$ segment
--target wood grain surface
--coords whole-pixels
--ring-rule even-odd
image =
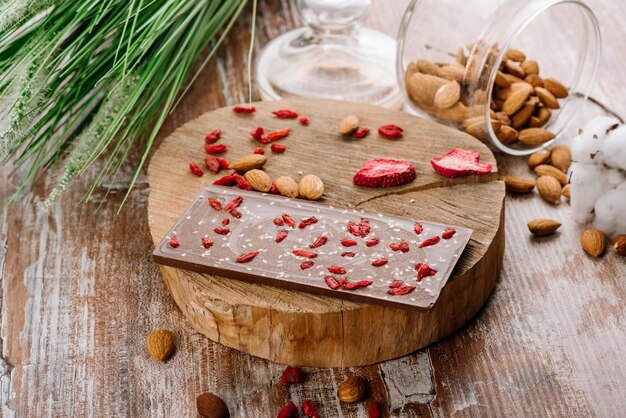
[[[393,417],[508,416],[620,417],[626,409],[626,362],[622,361],[626,335],[626,261],[611,254],[594,261],[578,249],[579,226],[574,223],[566,203],[554,209],[535,196],[507,198],[505,263],[496,290],[477,318],[447,339],[402,358],[367,367],[336,369],[307,368],[307,383],[285,389],[278,383],[283,366],[229,349],[204,337],[190,326],[170,296],[151,257],[152,245],[146,212],[148,187],[144,176],[119,214],[117,213],[133,166],[129,162],[105,199],[107,190],[101,188],[87,204],[76,206],[99,167],[94,167],[49,214],[36,211],[35,205],[53,181],[38,185],[18,206],[4,206],[18,182],[7,165],[0,169],[0,300],[2,321],[0,331],[0,413],[3,417],[60,416],[195,416],[195,396],[208,389],[225,398],[233,416],[272,417],[287,400],[314,399],[323,417],[365,417],[367,403],[350,406],[338,402],[335,393],[338,384],[352,372],[367,378],[372,388],[372,395]],[[243,101],[247,90],[244,67],[249,34],[249,14],[245,15],[164,129],[161,138],[204,111]],[[626,55],[624,51],[626,3],[588,0],[600,20],[604,36],[604,56],[593,98],[579,124],[598,113],[609,111],[626,118]],[[257,46],[298,24],[292,4],[284,0],[260,1]],[[175,335],[178,349],[170,361],[160,365],[151,360],[144,349],[145,336],[156,327],[169,328]],[[369,25],[394,35],[406,1],[375,2]],[[564,222],[559,234],[543,241],[529,238],[525,225],[528,219],[546,215]],[[530,174],[522,160],[499,157],[499,170],[504,173]]]

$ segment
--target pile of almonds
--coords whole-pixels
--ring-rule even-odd
[[[484,103],[489,99],[490,106],[491,126],[501,143],[511,145],[517,142],[533,147],[540,145],[554,138],[555,134],[543,128],[551,118],[552,111],[561,108],[558,100],[568,97],[568,89],[555,78],[543,78],[539,76],[539,66],[536,61],[527,59],[523,52],[512,48],[507,50],[505,58],[501,63],[496,76],[491,98],[488,96],[484,78],[488,76],[499,51],[496,47],[491,47],[484,70],[479,70],[475,56],[480,49],[487,46],[483,43],[468,45],[469,57],[462,48],[456,53],[456,63],[435,63],[422,59],[410,64],[407,69],[405,79],[408,96],[415,105],[438,119],[457,122],[464,131],[483,141],[490,139],[484,114]]]

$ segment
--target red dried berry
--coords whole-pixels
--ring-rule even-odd
[[[308,260],[301,263],[300,268],[303,270],[307,269],[313,266],[315,262]]]
[[[272,152],[277,153],[284,153],[286,150],[286,146],[285,146],[281,144],[272,144],[271,147],[270,146]]]
[[[403,185],[412,182],[416,177],[416,171],[409,162],[405,161],[386,159],[373,159],[365,162],[360,170],[354,175],[353,180],[354,184],[358,186],[374,188],[393,187]]]
[[[230,229],[228,228],[214,228],[213,231],[218,234],[221,235],[226,235],[230,233]]]
[[[357,244],[357,242],[355,240],[347,238],[343,238],[342,240],[341,238],[341,244],[346,247],[356,246]]]
[[[260,147],[256,148],[255,147],[255,151],[254,149],[253,154],[264,155],[265,153],[264,149]]]
[[[381,418],[382,414],[380,405],[376,402],[372,402],[374,403],[371,403],[368,411],[368,418]]]
[[[375,260],[370,264],[375,267],[379,267],[384,265],[388,263],[388,260],[383,258]]]
[[[210,248],[213,244],[213,241],[209,238],[207,237],[201,238],[202,246],[206,249]]]
[[[433,276],[437,273],[437,271],[431,268],[428,264],[424,263],[418,263],[415,267],[417,271],[417,280],[420,281],[424,278],[426,277]]]
[[[275,184],[273,182],[271,186],[269,193],[270,191],[270,194],[279,194],[279,192]]]
[[[400,249],[400,245],[397,243],[391,243],[390,245],[389,243],[389,248],[393,251],[399,251]]]
[[[205,140],[206,144],[211,144],[218,141],[220,139],[221,135],[221,131],[220,129],[216,129],[205,136]]]
[[[218,173],[221,169],[220,164],[216,157],[211,156],[207,156],[205,159],[205,164],[208,169],[214,173]]]
[[[326,236],[321,236],[315,240],[310,246],[310,248],[315,249],[313,248],[318,248],[324,245],[328,242],[328,237]]]
[[[318,219],[315,217],[308,217],[310,218],[302,219],[298,226],[300,228],[298,229],[303,229],[310,225],[314,224],[318,222]]]
[[[352,252],[344,252],[340,255],[343,257],[348,257],[352,258],[355,257],[356,254]]]
[[[404,295],[411,293],[416,287],[411,285],[407,285],[405,286],[388,290],[388,294],[393,296]]]
[[[227,146],[224,144],[214,144],[212,145],[207,145],[205,148],[205,152],[208,154],[221,154],[227,152]]]
[[[300,115],[299,120],[300,124],[304,126],[310,125],[309,124],[310,122],[308,117],[304,115]]]
[[[283,241],[288,235],[288,231],[286,230],[279,230],[276,236],[275,241],[277,243],[279,243]]]
[[[286,110],[280,110],[272,112],[273,114],[279,118],[288,119],[294,119],[298,117],[298,115],[295,111],[284,109]]]
[[[366,242],[366,246],[369,247],[375,246],[375,245],[379,244],[380,240],[377,238],[372,238]]]
[[[421,242],[418,246],[418,248],[422,248],[430,246],[437,244],[440,240],[440,237],[438,236],[434,236],[434,237],[427,239]]]
[[[229,169],[230,167],[230,163],[225,159],[221,157],[215,157],[219,163],[221,169]]]
[[[231,209],[229,212],[230,215],[234,218],[241,218],[242,214],[236,209]]]
[[[379,135],[380,135],[387,138],[391,138],[395,139],[400,138],[403,136],[403,132],[404,130],[400,127],[396,125],[390,124],[387,125],[379,126],[378,131]]]
[[[476,151],[457,149],[453,150],[440,156],[431,159],[431,164],[434,170],[441,175],[447,177],[457,177],[472,174],[486,174],[492,172],[492,166],[489,164],[479,164],[480,154]]]
[[[318,412],[317,412],[312,400],[305,400],[302,405],[302,410],[304,414],[308,417],[313,418],[319,418]]]
[[[243,197],[239,196],[237,196],[223,208],[225,211],[229,211],[232,209],[234,209],[240,206],[243,201]]]
[[[341,286],[345,285],[347,282],[347,278],[344,276],[342,275],[337,278],[337,283]]]
[[[370,130],[369,128],[360,128],[356,130],[354,134],[353,133],[354,138],[359,139],[365,138],[369,134]]]
[[[284,138],[288,136],[290,132],[290,128],[286,128],[281,130],[270,132],[267,136],[270,142],[279,140]]]
[[[274,219],[273,221],[276,226],[283,226],[284,224],[284,222],[282,218],[277,218],[279,217],[275,218]]]
[[[354,290],[363,288],[368,286],[374,281],[368,280],[362,280],[360,281],[347,283],[342,286],[342,289],[347,290]]]
[[[189,164],[189,168],[192,174],[197,175],[195,176],[201,177],[204,173],[204,172],[200,167],[198,164],[192,162],[192,163]]]
[[[281,408],[278,413],[277,418],[298,418],[299,416],[299,412],[297,406],[291,401],[289,401],[289,403]]]
[[[401,241],[399,245],[399,250],[404,253],[408,252],[409,250],[409,244],[405,241]]]
[[[371,229],[369,222],[365,219],[361,219],[359,226],[360,234],[363,237],[367,236],[370,233]]]
[[[292,228],[295,228],[295,222],[291,216],[287,214],[283,214],[282,217],[282,218],[285,223],[286,224]]]
[[[256,108],[252,106],[249,106],[237,105],[233,107],[233,111],[237,113],[248,114],[250,114],[256,112]]]
[[[260,143],[262,144],[266,144],[270,142],[265,133],[264,129],[262,127],[258,127],[254,130],[249,132],[249,133],[252,137],[254,139]]]
[[[329,288],[333,289],[331,290],[336,290],[340,288],[342,286],[334,277],[330,275],[326,275],[325,277],[324,275],[324,279]]]
[[[231,221],[227,218],[224,218],[222,221],[222,225],[225,226],[229,224],[230,222]]]
[[[415,233],[419,235],[420,234],[423,232],[423,227],[421,223],[420,222],[416,222],[414,228]]]
[[[233,173],[233,176],[239,189],[250,191],[254,190],[253,189],[252,187],[245,178],[241,175],[237,173]]]
[[[345,274],[346,272],[346,271],[343,267],[339,266],[330,266],[329,268],[328,266],[328,271],[334,274]]]
[[[212,197],[207,200],[212,208],[217,211],[221,211],[222,210],[222,206],[220,202],[217,198],[213,197]]]
[[[213,182],[214,185],[231,186],[236,183],[235,178],[233,175],[227,175],[218,179]]]
[[[247,263],[253,260],[259,253],[259,251],[253,251],[242,254],[235,261],[238,263]]]
[[[455,229],[451,228],[447,228],[441,235],[441,237],[444,239],[448,239],[452,238],[455,234],[456,233]]]
[[[347,230],[353,235],[359,237],[361,236],[361,229],[359,225],[352,221],[348,221],[347,226]]]
[[[284,385],[288,385],[292,383],[303,383],[305,378],[304,372],[301,368],[293,366],[287,366],[283,372],[281,376],[281,383]]]
[[[401,287],[403,285],[403,281],[401,280],[394,280],[389,286],[389,288],[393,289]]]
[[[295,249],[297,250],[293,250],[292,252],[294,255],[306,258],[315,258],[317,257],[317,253],[306,250],[300,249]]]
[[[180,244],[176,236],[174,235],[170,238],[169,242],[169,246],[173,248],[175,248],[179,247]]]

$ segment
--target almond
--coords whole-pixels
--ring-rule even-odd
[[[511,121],[512,127],[518,130],[524,127],[534,112],[536,106],[533,101],[527,101],[521,109],[511,117]]]
[[[540,150],[530,155],[528,159],[528,164],[529,168],[533,170],[538,166],[546,163],[549,159],[551,153],[547,150]]]
[[[540,119],[535,116],[531,116],[528,121],[528,126],[532,128],[538,128],[543,126],[543,124]]]
[[[467,118],[468,113],[468,109],[462,102],[458,102],[450,108],[442,109],[438,109],[435,115],[436,117],[444,120],[451,121],[460,122]]]
[[[432,106],[434,97],[438,89],[447,83],[447,80],[437,76],[418,73],[414,73],[409,80],[407,90],[410,98],[423,106]]]
[[[366,394],[368,390],[368,386],[366,380],[358,376],[351,376],[339,385],[337,393],[338,397],[341,402],[350,403],[354,403],[358,402],[363,399]]]
[[[497,112],[494,116],[495,119],[500,120],[502,125],[512,126],[511,125],[511,119],[506,113],[502,112]]]
[[[528,228],[531,233],[536,236],[547,236],[553,234],[562,224],[558,222],[550,219],[543,218],[539,218],[528,222]]]
[[[519,141],[527,145],[536,146],[543,144],[555,138],[556,136],[555,134],[543,128],[528,128],[520,131],[519,137]]]
[[[228,408],[225,402],[221,398],[214,394],[209,392],[206,392],[197,397],[196,403],[198,412],[199,415],[206,418],[229,418],[230,416]]]
[[[517,193],[530,193],[535,187],[535,181],[531,179],[521,177],[513,176],[505,176],[504,179],[506,190]]]
[[[511,48],[509,48],[506,53],[506,57],[511,60],[518,62],[522,62],[526,60],[526,55],[521,51],[517,49]]]
[[[151,332],[146,339],[146,348],[151,357],[160,362],[166,361],[173,353],[175,349],[174,338],[171,332],[163,329],[159,329]]]
[[[471,135],[478,139],[485,140],[489,140],[489,132],[487,131],[487,127],[483,118],[483,120],[474,123],[466,128],[466,132]],[[492,127],[494,132],[498,132],[501,126],[501,122],[497,120],[491,120]]]
[[[551,161],[552,165],[560,170],[565,173],[567,172],[572,161],[572,155],[570,150],[568,146],[564,144],[558,144],[552,149],[551,154]]]
[[[546,107],[540,107],[537,113],[537,116],[541,121],[544,126],[549,120],[551,116],[551,110]]]
[[[456,64],[445,65],[439,68],[438,76],[448,80],[458,81],[456,82],[461,83],[463,80],[465,71],[465,67],[455,63]]]
[[[303,177],[298,185],[299,191],[300,196],[310,200],[317,200],[323,195],[324,191],[324,185],[322,181],[317,175],[310,174]]]
[[[548,90],[557,98],[564,98],[568,97],[569,93],[567,88],[561,83],[557,80],[553,78],[545,78],[544,81],[544,87]]]
[[[525,61],[521,63],[521,67],[525,72],[528,75],[535,75],[539,74],[539,67],[537,61],[533,60],[525,60]]]
[[[612,240],[612,244],[614,249],[618,255],[622,256],[626,256],[626,234],[616,235]]]
[[[511,86],[511,82],[507,78],[503,72],[499,71],[498,71],[496,75],[495,84],[500,87],[505,88],[509,87]]]
[[[519,88],[514,88],[515,85],[521,83],[515,83],[511,88],[513,89],[506,99],[503,105],[502,110],[509,116],[513,115],[519,111],[528,99],[532,91],[532,86],[523,86]]]
[[[353,134],[358,128],[360,123],[359,118],[353,115],[348,115],[342,119],[339,125],[339,133],[342,135],[349,136]]]
[[[557,168],[546,164],[542,164],[534,168],[535,174],[539,177],[546,176],[550,176],[555,178],[562,186],[566,185],[568,182],[567,175]]]
[[[549,203],[556,205],[560,203],[561,194],[562,190],[561,185],[558,180],[553,177],[549,176],[542,176],[537,179],[536,184],[537,189],[542,198]]]
[[[463,48],[459,48],[456,54],[456,62],[461,65],[464,66],[468,63],[467,62],[468,57],[466,56]]]
[[[541,101],[547,107],[551,109],[559,109],[560,106],[555,96],[547,89],[543,87],[535,87],[535,94]]]
[[[416,64],[418,71],[424,74],[433,75],[438,75],[439,71],[439,67],[435,64],[430,61],[424,59],[416,60]]]
[[[525,72],[518,63],[510,59],[506,59],[504,63],[504,68],[505,72],[521,79],[524,79],[526,75]]]
[[[251,154],[240,158],[230,163],[230,168],[236,171],[241,172],[245,172],[249,170],[262,168],[268,159],[264,155],[256,154]]]
[[[599,230],[590,228],[584,231],[581,235],[580,241],[583,249],[587,254],[593,257],[597,257],[603,254],[605,249],[606,242],[606,238],[604,234]]]
[[[248,182],[254,190],[262,192],[267,192],[271,189],[272,183],[271,179],[268,174],[258,169],[248,170],[244,175],[244,177]]]
[[[450,81],[444,85],[439,88],[435,94],[434,99],[434,103],[437,108],[448,108],[452,106],[459,101],[461,93],[461,89],[459,83],[456,81]]]
[[[298,185],[292,177],[286,176],[280,176],[274,180],[274,184],[281,195],[288,197],[294,198],[298,197],[299,192],[298,189]]]
[[[536,87],[543,87],[544,85],[543,80],[536,74],[530,74],[525,77],[524,81],[530,84],[531,86]]]
[[[562,190],[562,194],[569,202],[570,198],[570,184],[566,184],[563,188]]]
[[[509,145],[516,141],[518,137],[518,131],[511,127],[506,125],[502,125],[496,135],[502,144]]]

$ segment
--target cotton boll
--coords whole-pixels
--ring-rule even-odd
[[[602,142],[600,151],[601,155],[601,162],[611,167],[618,168],[626,171],[626,124],[609,133],[609,134]]]
[[[585,223],[590,222],[593,218],[593,210],[597,198],[608,190],[612,189],[615,186],[610,186],[606,181],[607,174],[604,166],[593,164],[574,163],[570,168],[571,177],[570,178],[571,196],[570,203],[574,219],[580,223]]]
[[[595,206],[595,212],[594,227],[609,235],[626,233],[626,182],[618,187],[605,193],[597,199]]]
[[[597,162],[601,163],[601,150],[603,139],[607,136],[606,132],[610,127],[619,122],[616,118],[606,117],[598,117],[589,122],[582,130],[582,133],[571,141],[571,148],[573,160],[578,162],[589,163]]]

